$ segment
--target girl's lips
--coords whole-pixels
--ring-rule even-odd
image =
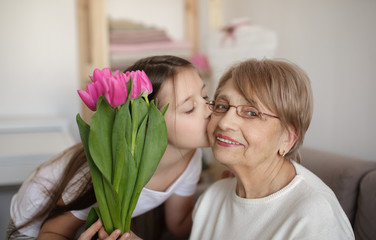
[[[231,138],[227,136],[225,136],[221,134],[217,134],[216,136],[217,144],[223,146],[238,146],[242,144],[238,142]]]

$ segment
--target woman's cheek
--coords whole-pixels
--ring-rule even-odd
[[[213,119],[211,118],[209,121],[208,125],[207,126],[207,132],[209,140],[210,145],[212,145],[212,144],[214,140],[214,136],[215,124]]]

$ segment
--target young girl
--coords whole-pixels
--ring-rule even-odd
[[[202,152],[199,148],[208,146],[206,128],[211,112],[206,104],[207,98],[205,87],[197,71],[189,61],[173,56],[155,56],[139,60],[125,71],[144,70],[153,85],[153,92],[149,96],[149,100],[157,98],[160,109],[169,104],[165,117],[168,135],[168,146],[154,174],[142,191],[134,212],[133,217],[140,215],[164,203],[166,224],[169,231],[176,236],[181,236],[189,234],[192,224],[191,214],[193,209],[195,188],[200,176]],[[24,182],[19,191],[13,198],[11,204],[11,221],[8,228],[9,239],[56,239],[71,239],[75,237],[77,232],[84,224],[89,211],[92,206],[96,202],[92,186],[89,170],[83,149],[82,144],[77,144],[64,152],[53,160],[40,166],[32,176]]]

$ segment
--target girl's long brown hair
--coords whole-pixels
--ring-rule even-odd
[[[75,176],[82,167],[88,168],[88,165],[84,150],[82,143],[78,143],[65,151],[53,161],[58,161],[70,154],[71,156],[69,161],[63,172],[62,177],[52,190],[47,192],[51,197],[45,206],[41,209],[29,220],[23,224],[17,227],[9,234],[8,238],[18,230],[30,224],[34,221],[47,215],[46,221],[61,214],[68,211],[85,209],[96,202],[94,191],[90,174],[89,173],[73,184],[80,186],[77,192],[76,197],[73,201],[65,205],[59,205],[58,202],[71,179]],[[179,57],[167,55],[161,55],[144,58],[139,60],[127,68],[124,72],[129,71],[144,70],[151,82],[153,87],[153,92],[148,96],[149,100],[155,99],[164,81],[168,79],[173,79],[180,72],[181,68],[194,68],[194,66],[188,61]]]
[[[18,230],[47,215],[45,221],[61,214],[67,211],[84,209],[90,206],[96,202],[90,174],[89,174],[73,184],[79,184],[79,188],[76,195],[76,199],[66,205],[58,205],[58,202],[71,179],[78,173],[78,170],[88,166],[82,143],[78,143],[64,151],[64,152],[48,164],[62,159],[68,155],[71,156],[69,161],[62,173],[62,177],[52,190],[48,191],[45,193],[51,196],[43,208],[38,211],[35,215],[26,222],[12,230],[7,239]],[[38,171],[46,165],[41,165],[36,171],[35,175],[37,175]]]

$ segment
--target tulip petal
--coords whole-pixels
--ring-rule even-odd
[[[92,76],[89,76],[92,81],[92,82],[96,82],[103,77],[101,76],[103,75],[101,70],[99,69],[95,69]]]
[[[141,84],[140,79],[137,72],[133,72],[131,73],[132,81],[132,89],[131,98],[134,99],[138,97],[140,95],[141,91]]]
[[[141,80],[141,91],[143,92],[143,96],[146,96],[150,94],[153,90],[152,85],[149,79],[144,71],[142,70],[140,74]]]
[[[120,106],[121,104],[125,103],[125,102],[127,98],[127,90],[124,83],[120,80],[114,76],[113,75],[110,79],[109,77],[109,89],[105,94],[106,99],[111,106],[114,107]]]
[[[108,77],[109,77],[113,74],[111,74],[111,70],[109,68],[105,68],[101,70],[99,69],[95,69],[93,73],[93,76],[89,76],[92,81],[92,82],[96,82],[100,80],[101,79]]]
[[[127,83],[129,81],[130,77],[130,72],[129,71],[125,73],[125,77],[127,78]]]
[[[93,111],[97,110],[96,109],[96,103],[90,94],[82,90],[77,90],[78,93],[81,98],[88,108],[92,110]]]
[[[96,101],[100,95],[99,95],[95,85],[94,83],[92,84],[88,84],[86,87],[86,92],[90,95],[92,99]]]

